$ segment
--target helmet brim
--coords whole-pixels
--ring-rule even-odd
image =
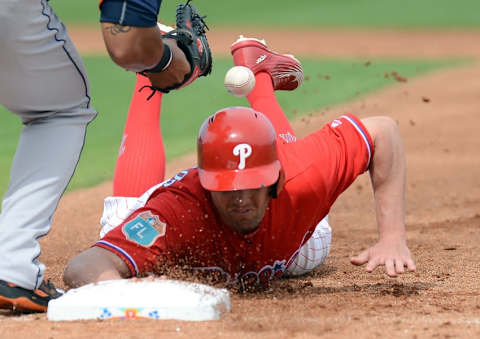
[[[203,188],[210,191],[230,191],[250,189],[256,189],[273,185],[278,179],[280,174],[281,166],[280,162],[277,160],[270,164],[241,170],[237,169],[233,170],[211,171],[199,168],[199,174],[200,182]]]

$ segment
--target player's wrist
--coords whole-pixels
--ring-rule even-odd
[[[158,64],[153,67],[149,69],[144,70],[139,73],[159,73],[164,71],[171,65],[173,58],[173,53],[171,49],[167,44],[163,44],[163,54]]]
[[[392,245],[395,244],[400,244],[398,243],[406,244],[406,235],[404,231],[398,230],[400,231],[387,233],[383,234],[381,233],[380,232],[378,242],[380,243]]]

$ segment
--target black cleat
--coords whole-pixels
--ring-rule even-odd
[[[0,309],[11,309],[11,310],[25,313],[40,312],[46,312],[49,300],[59,298],[63,293],[58,290],[50,281],[46,282],[44,280],[38,289],[32,290],[25,289],[14,284],[1,280],[0,281]]]

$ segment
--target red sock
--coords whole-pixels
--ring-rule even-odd
[[[136,85],[134,91],[131,101],[118,158],[117,159],[113,183],[113,194],[116,196],[127,196],[134,197],[139,196],[154,185],[163,181],[165,173],[165,155],[160,126],[160,117],[162,93],[157,92],[147,101],[152,92],[148,87],[140,91],[141,87],[151,85],[149,79],[141,75],[137,75]]]
[[[282,136],[285,135],[288,140],[288,133],[293,137],[295,135],[291,126],[277,100],[274,92],[272,80],[269,74],[265,72],[260,72],[255,75],[256,83],[254,88],[247,97],[248,100],[252,108],[266,115],[272,123],[277,133]]]

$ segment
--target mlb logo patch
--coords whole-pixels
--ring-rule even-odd
[[[286,143],[296,142],[296,137],[292,135],[288,132],[284,134],[279,134],[279,138],[280,136],[285,142]]]
[[[164,236],[166,232],[166,224],[160,220],[158,216],[153,214],[149,211],[145,211],[137,215],[135,218],[124,224],[122,231],[125,236],[129,240],[138,244],[144,247],[151,247],[159,237]]]
[[[331,127],[334,128],[335,128],[341,125],[342,123],[340,120],[336,119],[331,123]]]

